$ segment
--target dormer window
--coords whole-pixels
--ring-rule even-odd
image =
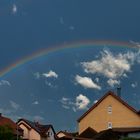
[[[110,104],[108,107],[108,114],[112,114],[112,106]]]

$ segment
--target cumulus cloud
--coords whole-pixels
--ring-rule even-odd
[[[90,102],[90,100],[85,96],[81,94],[80,95],[76,97],[76,101],[75,105],[77,110],[80,110],[87,109],[87,107]]]
[[[69,26],[70,31],[71,30],[74,30],[75,28],[75,27],[71,25],[72,26]]]
[[[6,80],[1,80],[0,82],[0,86],[11,86],[10,82]]]
[[[82,77],[78,75],[76,75],[75,79],[77,83],[84,87],[85,88],[91,88],[100,90],[102,88],[94,82],[93,82],[91,78],[87,77]]]
[[[140,48],[140,43],[138,42],[136,42],[132,40],[130,40],[130,43],[134,45],[134,47],[137,46],[135,47]]]
[[[20,105],[15,102],[11,100],[10,103],[11,107],[15,110],[18,110],[20,107]]]
[[[64,24],[64,18],[63,17],[59,17],[61,18],[59,19],[61,24]]]
[[[108,85],[110,85],[112,87],[116,86],[114,85],[119,85],[120,84],[120,80],[110,79],[107,81]]]
[[[135,82],[131,84],[132,89],[133,88],[136,88],[138,84],[136,83],[138,82]]]
[[[35,72],[37,73],[34,73],[34,75],[36,79],[40,79],[41,76],[39,72]]]
[[[84,69],[85,72],[88,73],[96,74],[100,74],[110,79],[115,79],[119,78],[124,75],[127,73],[125,72],[129,72],[131,71],[131,67],[137,59],[139,55],[139,51],[135,53],[136,52],[129,52],[131,51],[124,53],[125,54],[120,53],[116,55],[113,55],[110,51],[106,50],[105,49],[102,53],[101,51],[101,57],[99,59],[88,62],[82,62],[81,64]]]
[[[78,110],[83,110],[87,109],[90,102],[90,100],[85,96],[81,94],[80,94],[76,97],[75,101],[73,101],[69,98],[67,98],[63,97],[60,101],[62,103],[62,107],[66,109],[71,109],[75,112]]]
[[[13,14],[17,13],[17,8],[16,4],[13,4],[12,11]]]
[[[47,78],[53,78],[51,77],[55,78],[58,78],[58,74],[55,72],[51,70],[47,73],[43,73],[42,75]]]
[[[35,101],[31,104],[36,105],[40,104],[39,103],[38,101]]]

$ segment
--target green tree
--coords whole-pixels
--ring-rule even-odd
[[[13,133],[13,130],[10,126],[6,125],[4,126],[0,126],[0,140],[16,140],[16,139]]]

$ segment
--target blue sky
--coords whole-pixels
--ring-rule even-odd
[[[50,48],[53,46],[59,46],[73,42],[79,42],[89,40],[114,40],[117,42],[128,42],[136,47],[135,48],[113,45],[109,46],[105,44],[97,45],[83,47],[64,49],[34,59],[14,69],[0,78],[0,111],[6,116],[8,116],[15,120],[21,117],[24,117],[31,120],[38,120],[43,123],[49,123],[53,124],[56,131],[61,130],[66,130],[77,131],[77,125],[76,120],[93,104],[109,90],[116,91],[116,87],[120,84],[122,88],[122,98],[137,109],[139,109],[140,102],[139,99],[139,90],[140,78],[138,77],[139,73],[140,61],[139,45],[140,37],[140,8],[139,10],[140,0],[125,0],[123,1],[119,0],[115,1],[109,0],[104,1],[98,0],[69,0],[71,1],[62,0],[1,0],[0,4],[0,71],[12,64],[40,50]]]

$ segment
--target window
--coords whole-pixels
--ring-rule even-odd
[[[48,132],[48,137],[50,137],[50,132]]]
[[[112,114],[112,106],[110,104],[108,107],[108,114]]]
[[[112,122],[108,122],[108,129],[111,129],[112,127]]]

